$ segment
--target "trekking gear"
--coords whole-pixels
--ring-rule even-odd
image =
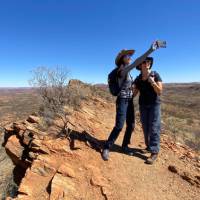
[[[120,69],[116,68],[110,72],[108,76],[108,84],[110,93],[114,96],[116,96],[120,93],[122,86],[121,84],[121,86],[119,85],[118,76],[118,70]]]
[[[109,149],[104,149],[102,153],[102,156],[103,160],[107,161],[109,158]]]
[[[118,72],[119,68],[116,68],[110,72],[108,76],[108,85],[110,93],[114,96],[118,96],[118,95],[120,92],[123,86],[124,82],[126,79],[120,84],[118,80],[119,76],[118,78]],[[133,80],[133,79],[131,75],[130,76],[132,82]]]
[[[158,153],[152,153],[150,157],[146,160],[146,164],[148,164],[152,165],[154,162],[158,157]]]

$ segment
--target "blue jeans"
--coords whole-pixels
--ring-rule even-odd
[[[160,138],[161,120],[161,113],[160,104],[155,104],[153,105],[140,105],[140,113],[141,121],[143,129],[145,141],[145,143],[147,147],[151,153],[158,153],[160,149]]]
[[[116,101],[116,118],[115,125],[108,139],[105,144],[104,148],[108,149],[111,148],[114,143],[118,137],[124,125],[125,119],[126,121],[126,129],[122,145],[122,147],[125,147],[129,145],[130,143],[131,136],[135,126],[135,116],[134,109],[133,98],[122,98],[118,97]]]

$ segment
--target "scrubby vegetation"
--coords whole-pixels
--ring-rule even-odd
[[[200,150],[200,117],[200,84],[164,84],[164,91],[162,97],[162,133],[167,134],[171,134],[177,142],[184,143],[197,150]],[[13,121],[26,118],[30,114],[39,110],[41,107],[39,99],[40,99],[35,90],[29,89],[19,89],[17,90],[10,90],[1,92],[0,99],[0,119],[1,125]],[[104,85],[96,85],[86,84],[80,81],[76,80],[72,80],[69,82],[68,95],[68,104],[71,104],[74,109],[78,108],[82,100],[87,100],[92,97],[97,97],[102,98],[106,101],[114,103],[115,97],[111,96],[108,91],[107,87]],[[138,112],[137,97],[135,101],[136,112]],[[138,113],[137,117],[139,118]]]
[[[34,90],[30,88],[21,88],[11,89],[7,89],[3,88],[5,89],[0,89],[0,126],[4,127],[4,125],[9,123],[27,118],[29,114],[33,113],[37,111],[39,107],[39,99],[38,95],[35,90]]]
[[[173,135],[177,142],[185,143],[196,150],[200,150],[200,117],[199,119],[200,113],[200,84],[166,84],[164,89],[162,109],[163,127],[165,132]]]
[[[54,121],[54,119],[58,118],[62,120],[63,124],[61,132],[67,136],[69,136],[69,128],[68,130],[69,117],[74,111],[79,109],[81,105],[81,100],[84,96],[79,84],[72,85],[68,83],[69,79],[68,70],[60,67],[53,68],[43,67],[37,67],[33,72],[32,78],[29,83],[36,89],[41,100],[39,110],[39,114],[42,118],[45,123],[44,124],[48,126]]]

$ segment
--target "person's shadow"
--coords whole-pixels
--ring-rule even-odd
[[[136,157],[146,161],[146,160],[148,157],[142,154],[142,150],[138,148],[130,148],[129,147],[130,151],[132,151],[134,157]],[[122,147],[116,144],[115,143],[111,149],[111,151],[121,153],[126,155],[126,154],[122,149]]]
[[[70,148],[73,150],[77,150],[76,146],[75,145],[75,141],[78,140],[84,142],[90,147],[100,153],[102,153],[103,148],[105,143],[105,140],[100,140],[91,135],[85,131],[81,132],[76,132],[78,131],[71,130],[70,137]],[[133,156],[134,156],[143,160],[146,160],[147,158],[146,156],[142,154],[142,150],[138,148],[131,148],[129,149],[133,152]],[[120,153],[125,154],[122,150],[121,146],[114,144],[110,151]]]

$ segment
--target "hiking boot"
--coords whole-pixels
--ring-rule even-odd
[[[104,149],[102,153],[102,156],[103,160],[107,161],[109,158],[109,149]]]
[[[128,154],[126,155],[133,156],[134,154],[134,152],[127,146],[123,147],[122,148],[123,153]]]
[[[148,164],[152,165],[157,158],[158,157],[158,153],[151,153],[151,156],[146,160],[146,164]]]
[[[144,149],[141,149],[141,153],[144,154],[150,153],[150,151],[148,147]]]

